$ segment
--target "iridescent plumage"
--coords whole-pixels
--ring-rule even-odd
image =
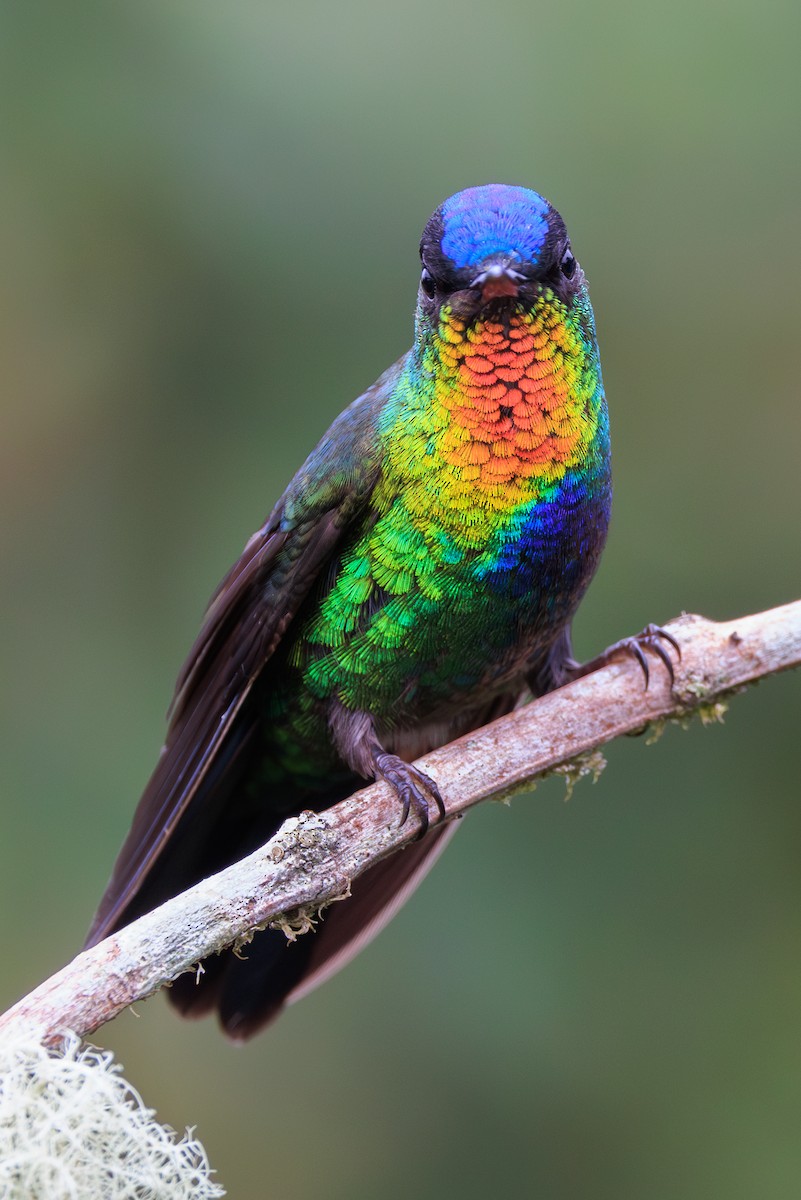
[[[514,706],[523,690],[548,691],[571,673],[569,622],[595,570],[605,539],[611,494],[608,423],[592,312],[584,279],[558,212],[529,189],[492,185],[460,192],[436,210],[420,243],[423,266],[413,348],[335,421],[222,585],[181,678],[165,752],[148,787],[92,930],[92,941],[267,838],[287,812],[330,805],[357,785],[358,775],[385,777],[423,818],[437,787],[403,763]],[[172,996],[185,1011],[218,1006],[228,1032],[245,1037],[331,964],[344,960],[370,921],[380,925],[399,894],[419,876],[442,838],[442,826],[413,848],[370,872],[354,898],[331,915],[321,933],[286,950],[272,934],[258,935],[245,964],[223,957],[209,965],[201,987],[180,980]]]

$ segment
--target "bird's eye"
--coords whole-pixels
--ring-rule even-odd
[[[560,267],[562,275],[568,279],[572,279],[576,270],[577,264],[569,245],[565,249],[560,262]]]
[[[427,268],[423,267],[421,275],[421,279],[420,284],[423,292],[430,300],[434,297],[436,290],[436,285],[432,275]]]

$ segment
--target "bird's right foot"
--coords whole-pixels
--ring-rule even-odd
[[[395,755],[383,751],[376,754],[373,761],[376,777],[382,779],[393,787],[402,805],[401,826],[405,823],[412,810],[420,821],[420,832],[418,836],[422,838],[428,830],[430,822],[429,807],[429,798],[435,802],[440,818],[444,819],[446,812],[443,800],[436,782],[424,773]]]
[[[342,758],[352,769],[364,777],[384,780],[394,789],[402,806],[401,825],[405,824],[412,810],[420,822],[420,839],[427,833],[430,822],[430,800],[435,803],[440,820],[445,817],[446,811],[438,786],[434,780],[396,755],[385,750],[378,737],[373,717],[367,712],[348,708],[338,700],[330,704],[329,725],[335,747]]]

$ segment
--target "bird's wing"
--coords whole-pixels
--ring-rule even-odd
[[[397,365],[340,415],[294,479],[266,523],[253,537],[216,592],[199,634],[178,679],[166,741],[155,770],[142,797],[85,944],[94,945],[113,930],[139,890],[218,756],[251,689],[332,553],[370,495],[380,469],[375,424],[380,406],[401,365]]]

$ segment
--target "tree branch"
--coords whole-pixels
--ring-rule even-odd
[[[307,812],[285,822],[270,842],[249,857],[201,883],[79,956],[0,1017],[0,1034],[23,1029],[42,1040],[53,1040],[66,1028],[86,1036],[123,1010],[259,926],[274,922],[299,931],[320,908],[347,893],[351,881],[389,853],[413,839],[418,827],[414,817],[399,827],[397,801],[389,786],[379,783],[365,789],[322,814]],[[722,624],[686,614],[668,627],[682,647],[672,689],[665,670],[655,663],[648,691],[643,690],[642,672],[634,660],[624,659],[558,690],[426,756],[419,765],[438,781],[451,817],[482,801],[507,797],[558,768],[569,776],[587,772],[588,760],[582,758],[613,739],[651,723],[683,718],[697,711],[705,719],[719,718],[725,697],[757,679],[801,664],[801,605],[801,601]]]

